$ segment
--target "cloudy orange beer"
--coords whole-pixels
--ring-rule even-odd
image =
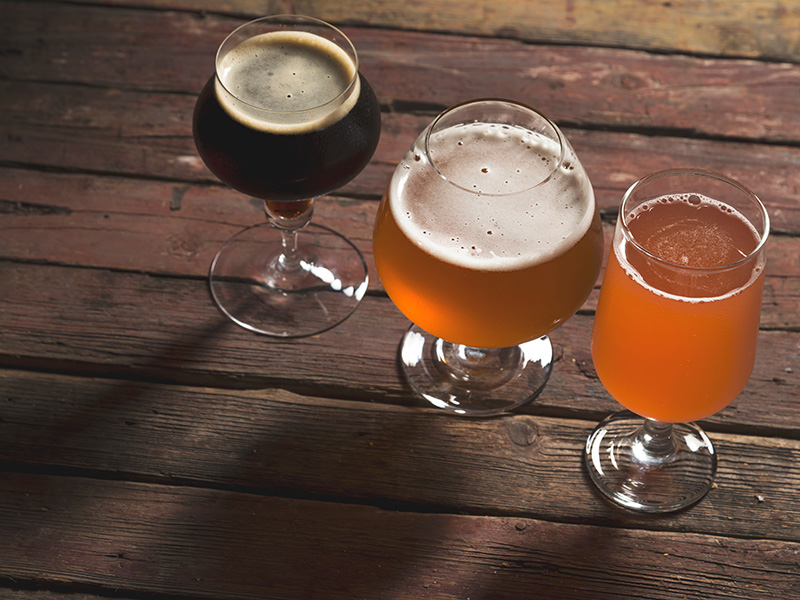
[[[432,133],[427,145],[420,139],[400,163],[384,195],[376,221],[373,240],[375,262],[384,288],[397,307],[414,323],[432,335],[457,344],[483,348],[501,348],[521,344],[549,333],[575,313],[589,295],[601,267],[603,238],[594,195],[587,175],[566,142],[560,144],[526,128],[492,123],[458,123]],[[421,149],[436,148],[429,154]]]
[[[720,199],[690,193],[655,197],[619,216],[625,225],[618,225],[603,282],[593,329],[592,354],[598,376],[609,393],[625,407],[641,416],[669,423],[689,422],[708,417],[728,405],[745,388],[754,364],[766,259],[760,250],[761,236],[746,217]]]

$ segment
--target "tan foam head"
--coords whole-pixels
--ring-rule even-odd
[[[312,33],[300,31],[276,31],[249,38],[218,59],[216,92],[221,104],[233,118],[251,128],[271,133],[294,134],[318,130],[336,122],[349,112],[357,100],[360,92],[360,83],[355,64],[345,51],[331,41]]]

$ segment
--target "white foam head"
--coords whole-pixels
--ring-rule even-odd
[[[390,183],[389,202],[394,218],[406,236],[427,252],[446,262],[473,269],[488,270],[515,270],[550,260],[568,250],[587,233],[595,213],[594,194],[587,175],[565,140],[557,141],[523,127],[478,122],[454,125],[435,132],[428,141],[428,154],[421,150],[424,133],[401,162]]]

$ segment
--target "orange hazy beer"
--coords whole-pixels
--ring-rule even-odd
[[[745,388],[754,364],[763,285],[765,258],[763,253],[745,260],[759,245],[759,235],[747,219],[727,205],[695,193],[648,200],[625,217],[630,237],[618,224],[599,299],[592,339],[592,354],[597,374],[610,394],[625,407],[639,415],[665,422],[688,422],[708,417],[728,405]]]
[[[380,206],[373,237],[374,257],[384,287],[396,306],[414,323],[432,335],[454,343],[483,348],[500,348],[520,344],[547,334],[575,313],[589,295],[599,273],[603,243],[601,227],[589,178],[569,149],[561,156],[561,147],[541,135],[516,126],[468,122],[436,132],[429,146],[437,151],[429,160],[419,139],[397,168]]]

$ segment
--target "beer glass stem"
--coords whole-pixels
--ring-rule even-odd
[[[637,436],[633,451],[639,463],[645,465],[657,465],[674,460],[676,448],[675,441],[673,437],[673,423],[666,423],[650,419],[645,419],[644,423]]]
[[[264,206],[267,217],[272,226],[279,230],[281,237],[281,252],[274,262],[275,267],[282,272],[294,272],[301,269],[301,257],[298,251],[298,232],[310,222],[313,212],[313,200],[304,200],[291,202],[269,201],[264,201]]]
[[[434,348],[437,365],[444,376],[473,389],[492,389],[504,384],[513,377],[514,371],[519,365],[521,353],[517,347],[492,349],[477,348],[440,340]]]
[[[288,271],[297,271],[300,267],[299,253],[297,247],[297,238],[298,234],[297,230],[289,230],[281,229],[281,242],[282,250],[278,260],[278,265],[281,270]]]

